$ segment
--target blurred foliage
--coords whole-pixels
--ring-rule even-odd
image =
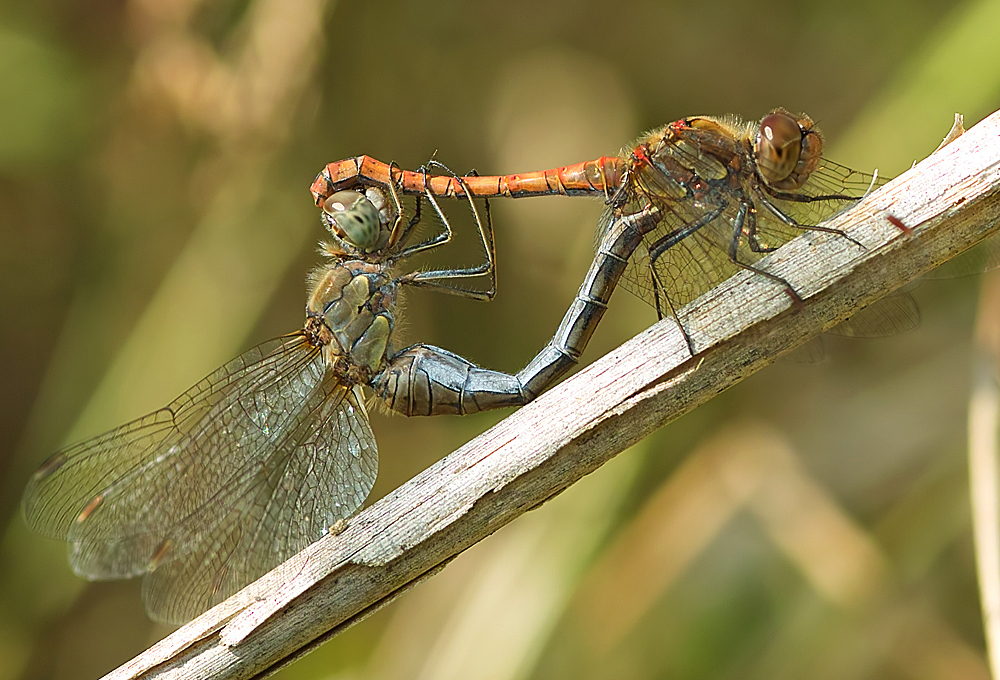
[[[1000,105],[999,1],[677,2],[631,0],[615,3],[334,2],[330,0],[44,0],[0,4],[0,376],[0,506],[8,525],[0,550],[0,678],[82,678],[106,673],[169,631],[144,619],[137,582],[85,585],[69,573],[60,545],[27,534],[16,509],[25,480],[39,461],[69,439],[92,434],[158,407],[243,348],[301,325],[305,273],[318,261],[313,244],[323,236],[307,188],[328,161],[364,153],[413,168],[434,155],[457,171],[514,172],[569,163],[615,152],[644,130],[688,114],[729,112],[757,118],[776,106],[807,111],[821,124],[836,161],[895,175],[933,150],[959,110],[969,126]],[[442,573],[280,674],[283,678],[986,678],[967,504],[964,435],[971,333],[978,281],[969,278],[920,286],[924,325],[916,332],[883,341],[829,341],[824,364],[777,365],[748,379],[461,556]],[[600,202],[556,198],[494,204],[501,294],[489,305],[417,291],[407,296],[405,338],[441,345],[490,367],[516,371],[548,340],[587,267]],[[376,499],[501,417],[413,419],[373,416],[382,455]],[[651,309],[619,292],[585,359],[597,357],[655,320]]]

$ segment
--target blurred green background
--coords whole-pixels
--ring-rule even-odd
[[[314,244],[324,236],[307,188],[325,162],[364,153],[411,168],[436,155],[456,171],[519,172],[615,153],[642,131],[686,115],[733,113],[756,119],[777,105],[810,113],[827,135],[831,158],[859,169],[898,174],[934,149],[959,111],[969,126],[1000,106],[1000,1],[705,2],[336,2],[332,0],[7,0],[0,5],[0,506],[6,528],[0,547],[0,678],[88,678],[109,671],[170,631],[144,618],[137,582],[86,584],[69,573],[64,545],[28,534],[18,513],[19,494],[33,467],[62,444],[105,430],[160,406],[244,348],[302,324],[305,274],[318,260]],[[964,443],[972,332],[980,279],[922,284],[915,292],[924,313],[920,330],[885,340],[829,340],[823,364],[774,364],[658,433],[457,559],[442,573],[286,670],[281,678],[956,678],[987,678],[969,521]],[[494,204],[500,292],[490,305],[419,291],[408,294],[403,340],[436,343],[492,368],[517,371],[550,337],[588,265],[600,201],[552,198]],[[376,414],[373,418],[382,456],[375,500],[503,416],[409,419]],[[652,310],[621,291],[586,356],[588,362],[656,320]]]

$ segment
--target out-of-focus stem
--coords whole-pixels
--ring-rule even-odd
[[[978,318],[973,373],[973,384],[969,407],[968,425],[970,489],[976,557],[985,637],[991,673],[994,678],[1000,678],[1000,273],[994,273],[984,280]]]

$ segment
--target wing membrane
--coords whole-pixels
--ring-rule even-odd
[[[373,485],[377,468],[376,448],[358,387],[346,385],[327,373],[321,353],[298,334],[261,344],[217,370],[162,410],[55,454],[36,474],[25,493],[25,516],[34,530],[70,541],[70,561],[76,573],[96,580],[149,573],[143,589],[148,611],[157,619],[178,622],[187,620],[241,588],[321,536],[332,524],[351,515],[361,504]]]
[[[616,214],[634,214],[651,205],[660,210],[661,222],[645,236],[638,253],[630,260],[621,285],[658,309],[661,315],[669,315],[671,309],[677,310],[741,269],[729,260],[729,250],[735,237],[737,257],[741,263],[752,264],[762,257],[763,251],[776,248],[853,205],[871,189],[888,181],[823,159],[804,186],[792,194],[770,194],[759,187],[747,188],[745,195],[751,209],[741,234],[734,234],[734,224],[739,208],[736,196],[722,191],[713,191],[700,198],[676,198],[659,188],[663,182],[658,168],[647,167],[635,177],[635,185],[626,199],[604,215],[602,228],[598,232],[600,238]],[[716,210],[720,211],[716,217],[664,250],[659,246]],[[752,226],[757,242],[752,245],[748,234]]]

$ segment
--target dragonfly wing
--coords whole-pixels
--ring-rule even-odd
[[[951,279],[977,275],[989,271],[1000,268],[1000,235],[994,235],[954,258],[946,262],[924,275],[924,278],[932,280],[939,279]]]
[[[662,316],[687,304],[740,269],[730,258],[733,247],[739,263],[753,264],[765,254],[851,206],[869,190],[886,182],[823,159],[804,186],[793,194],[773,195],[755,185],[747,184],[743,193],[748,206],[740,234],[735,233],[740,206],[736,195],[716,186],[699,197],[674,195],[663,181],[660,169],[650,169],[638,175],[630,196],[605,214],[601,237],[615,215],[637,213],[650,204],[658,208],[662,220],[644,239],[643,244],[626,269],[622,285],[657,308]]]
[[[328,374],[320,352],[298,335],[264,343],[223,366],[161,411],[55,454],[36,474],[25,493],[26,520],[35,530],[70,541],[70,562],[77,573],[90,578],[114,578],[149,573],[143,590],[152,617],[175,622],[187,620],[250,582],[324,534],[338,520],[346,518],[360,506],[374,482],[377,466],[376,448],[357,386],[344,385]]]
[[[647,234],[626,268],[621,285],[656,308],[662,316],[667,317],[740,269],[729,260],[728,250],[733,234],[732,222],[738,209],[736,205],[709,205],[692,201],[679,201],[650,197],[649,203],[659,208],[660,222]],[[615,211],[620,214],[639,213],[647,203],[643,200],[628,203]],[[717,209],[719,214],[696,229],[691,228]],[[741,261],[752,262],[759,258],[760,254],[746,255],[740,250]],[[614,212],[608,211],[604,219],[607,225],[613,218]]]
[[[919,328],[920,322],[920,311],[915,300],[907,291],[895,291],[875,301],[849,318],[827,330],[828,334],[846,337],[873,338],[888,337]]]
[[[765,185],[759,185],[755,191],[754,202],[763,219],[759,227],[762,240],[771,241],[778,245],[800,234],[804,230],[791,228],[776,218],[768,204],[796,223],[805,227],[816,226],[852,207],[870,192],[886,184],[892,178],[863,173],[823,158],[802,187],[790,194],[772,193]]]

